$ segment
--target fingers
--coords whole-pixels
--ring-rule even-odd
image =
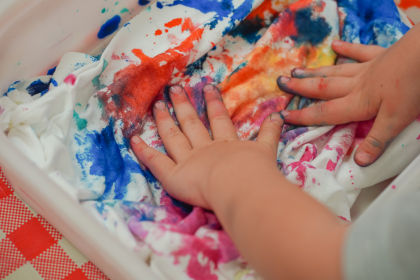
[[[259,134],[257,138],[257,142],[264,143],[268,146],[270,147],[273,152],[274,155],[277,155],[277,149],[282,129],[283,123],[283,121],[279,113],[273,113],[273,114],[266,118],[261,127]]]
[[[332,42],[332,47],[334,51],[343,56],[362,62],[368,61],[374,58],[383,52],[385,49],[381,47],[372,45],[366,45],[346,42],[342,41],[336,40]]]
[[[174,86],[170,88],[170,97],[175,110],[176,116],[180,124],[182,130],[187,137],[193,148],[194,147],[199,147],[204,145],[210,142],[211,140],[210,136],[207,130],[202,123],[197,114],[195,110],[191,104],[183,88],[179,86]]]
[[[131,145],[135,155],[139,161],[146,165],[158,180],[162,182],[166,182],[166,177],[171,171],[175,167],[175,163],[168,157],[156,150],[150,147],[138,136],[131,137]]]
[[[177,126],[174,121],[170,115],[165,103],[163,101],[159,101],[155,103],[154,110],[154,114],[156,121],[158,132],[164,144],[166,150],[173,160],[174,159],[177,163],[181,160],[186,156],[187,152],[191,150],[190,144],[188,140]]]
[[[207,110],[208,116],[214,139],[238,139],[237,133],[226,108],[224,105],[217,87],[209,84],[204,87],[203,90],[205,97],[207,106]]]
[[[351,91],[353,87],[353,80],[350,78],[333,77],[323,78],[312,78],[298,79],[280,76],[277,81],[278,85],[280,89],[289,93],[306,97],[326,100],[334,98],[343,97]]]
[[[324,102],[319,102],[309,107],[305,108],[301,110],[283,111],[281,113],[285,121],[285,122],[298,125],[321,125],[338,124],[342,124],[357,120],[355,118],[358,114],[358,106],[349,106],[349,104],[356,104],[351,97],[348,96]]]
[[[385,149],[392,140],[394,138],[411,122],[409,121],[405,122],[398,118],[393,117],[385,113],[385,111],[382,106],[371,130],[363,141],[360,145],[355,154],[355,162],[359,165],[363,167],[370,165],[374,162],[381,156]]]
[[[296,68],[291,71],[291,76],[295,78],[299,78],[324,77],[351,77],[355,76],[360,73],[361,67],[364,64],[354,63],[346,63],[332,66],[326,66],[318,68],[313,69],[301,68]]]

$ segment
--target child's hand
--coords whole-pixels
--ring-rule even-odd
[[[359,61],[362,63],[350,63],[310,70],[306,69],[296,69],[292,71],[292,78],[279,77],[278,82],[280,88],[290,93],[317,99],[325,100],[307,108],[300,110],[282,112],[285,121],[293,124],[307,125],[343,124],[348,122],[369,120],[376,117],[373,127],[358,149],[355,155],[355,161],[362,166],[366,166],[372,163],[381,155],[388,144],[395,137],[420,114],[420,101],[419,40],[411,36],[406,36],[388,50],[375,46],[367,46],[337,41],[333,42],[333,48],[337,53]]]
[[[146,145],[140,137],[134,136],[131,140],[132,147],[139,161],[146,165],[162,184],[165,189],[174,197],[190,204],[203,207],[212,210],[211,195],[216,196],[220,190],[211,190],[212,186],[217,185],[214,180],[221,180],[219,170],[229,168],[241,168],[242,163],[254,164],[263,168],[276,168],[276,154],[282,126],[282,120],[278,113],[271,115],[263,124],[257,141],[240,141],[217,88],[208,84],[204,89],[208,116],[210,123],[213,137],[210,136],[207,130],[198,117],[182,87],[176,85],[170,89],[170,95],[181,129],[179,129],[170,115],[163,100],[158,102],[154,105],[154,114],[159,132],[169,157]]]

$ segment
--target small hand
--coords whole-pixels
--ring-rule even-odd
[[[138,136],[134,136],[131,140],[132,148],[139,161],[146,165],[172,196],[187,203],[205,208],[212,209],[210,196],[217,196],[217,191],[212,188],[214,181],[223,179],[218,178],[220,168],[241,168],[233,162],[243,161],[270,167],[276,166],[276,159],[277,147],[283,123],[278,113],[273,114],[265,120],[261,128],[257,141],[240,141],[217,88],[213,85],[208,85],[203,89],[207,106],[207,111],[212,133],[211,137],[192,106],[183,88],[179,86],[173,86],[170,90],[170,97],[178,120],[180,124],[180,128],[176,125],[163,101],[158,101],[154,106],[154,114],[159,134],[169,155],[165,155],[150,147]]]
[[[410,71],[414,71],[407,64],[402,66],[401,57],[406,55],[404,46],[400,46],[398,42],[388,50],[377,46],[368,46],[357,44],[352,44],[340,41],[334,41],[333,48],[336,52],[347,57],[360,61],[362,63],[350,63],[313,69],[295,69],[291,72],[293,78],[279,77],[278,84],[281,89],[297,95],[324,100],[303,110],[283,111],[282,114],[286,122],[301,125],[318,125],[343,124],[348,122],[369,120],[376,117],[373,127],[358,149],[355,155],[355,162],[361,166],[366,166],[372,163],[381,155],[388,144],[396,136],[420,114],[420,84]]]

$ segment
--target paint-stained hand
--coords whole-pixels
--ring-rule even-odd
[[[245,162],[259,164],[263,166],[275,166],[277,147],[283,122],[279,114],[275,113],[266,119],[262,126],[257,141],[240,141],[217,88],[211,85],[207,85],[203,89],[207,106],[207,111],[212,133],[210,134],[198,117],[183,88],[179,86],[173,86],[170,90],[170,96],[180,127],[176,125],[163,101],[158,101],[154,106],[154,113],[159,134],[169,155],[165,155],[150,147],[138,136],[134,136],[131,140],[132,148],[138,159],[147,166],[172,196],[187,203],[212,210],[211,196],[215,196],[213,186],[220,180],[218,172],[221,168],[241,168],[240,165],[232,164],[232,162]]]
[[[307,108],[301,110],[283,111],[282,114],[286,122],[301,125],[319,125],[342,124],[355,121],[362,121],[376,118],[373,126],[368,135],[360,145],[355,155],[355,162],[361,166],[368,166],[379,158],[388,144],[395,137],[420,114],[420,81],[418,74],[420,59],[419,50],[412,47],[408,48],[410,38],[405,37],[387,50],[377,46],[369,46],[338,41],[333,42],[333,49],[339,54],[356,60],[361,63],[350,63],[313,69],[293,69],[291,77],[279,77],[278,84],[281,89],[293,94],[323,100]],[[414,61],[418,66],[413,65]]]

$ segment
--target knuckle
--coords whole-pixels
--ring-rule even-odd
[[[148,147],[143,150],[143,156],[144,160],[148,163],[153,162],[157,160],[157,155],[152,149]]]
[[[181,133],[179,129],[177,127],[173,126],[171,127],[165,131],[165,136],[170,137],[168,138],[173,138],[178,137]]]
[[[180,119],[180,122],[184,125],[189,126],[193,126],[197,125],[199,121],[200,121],[196,115],[192,114],[188,114],[186,115]]]

